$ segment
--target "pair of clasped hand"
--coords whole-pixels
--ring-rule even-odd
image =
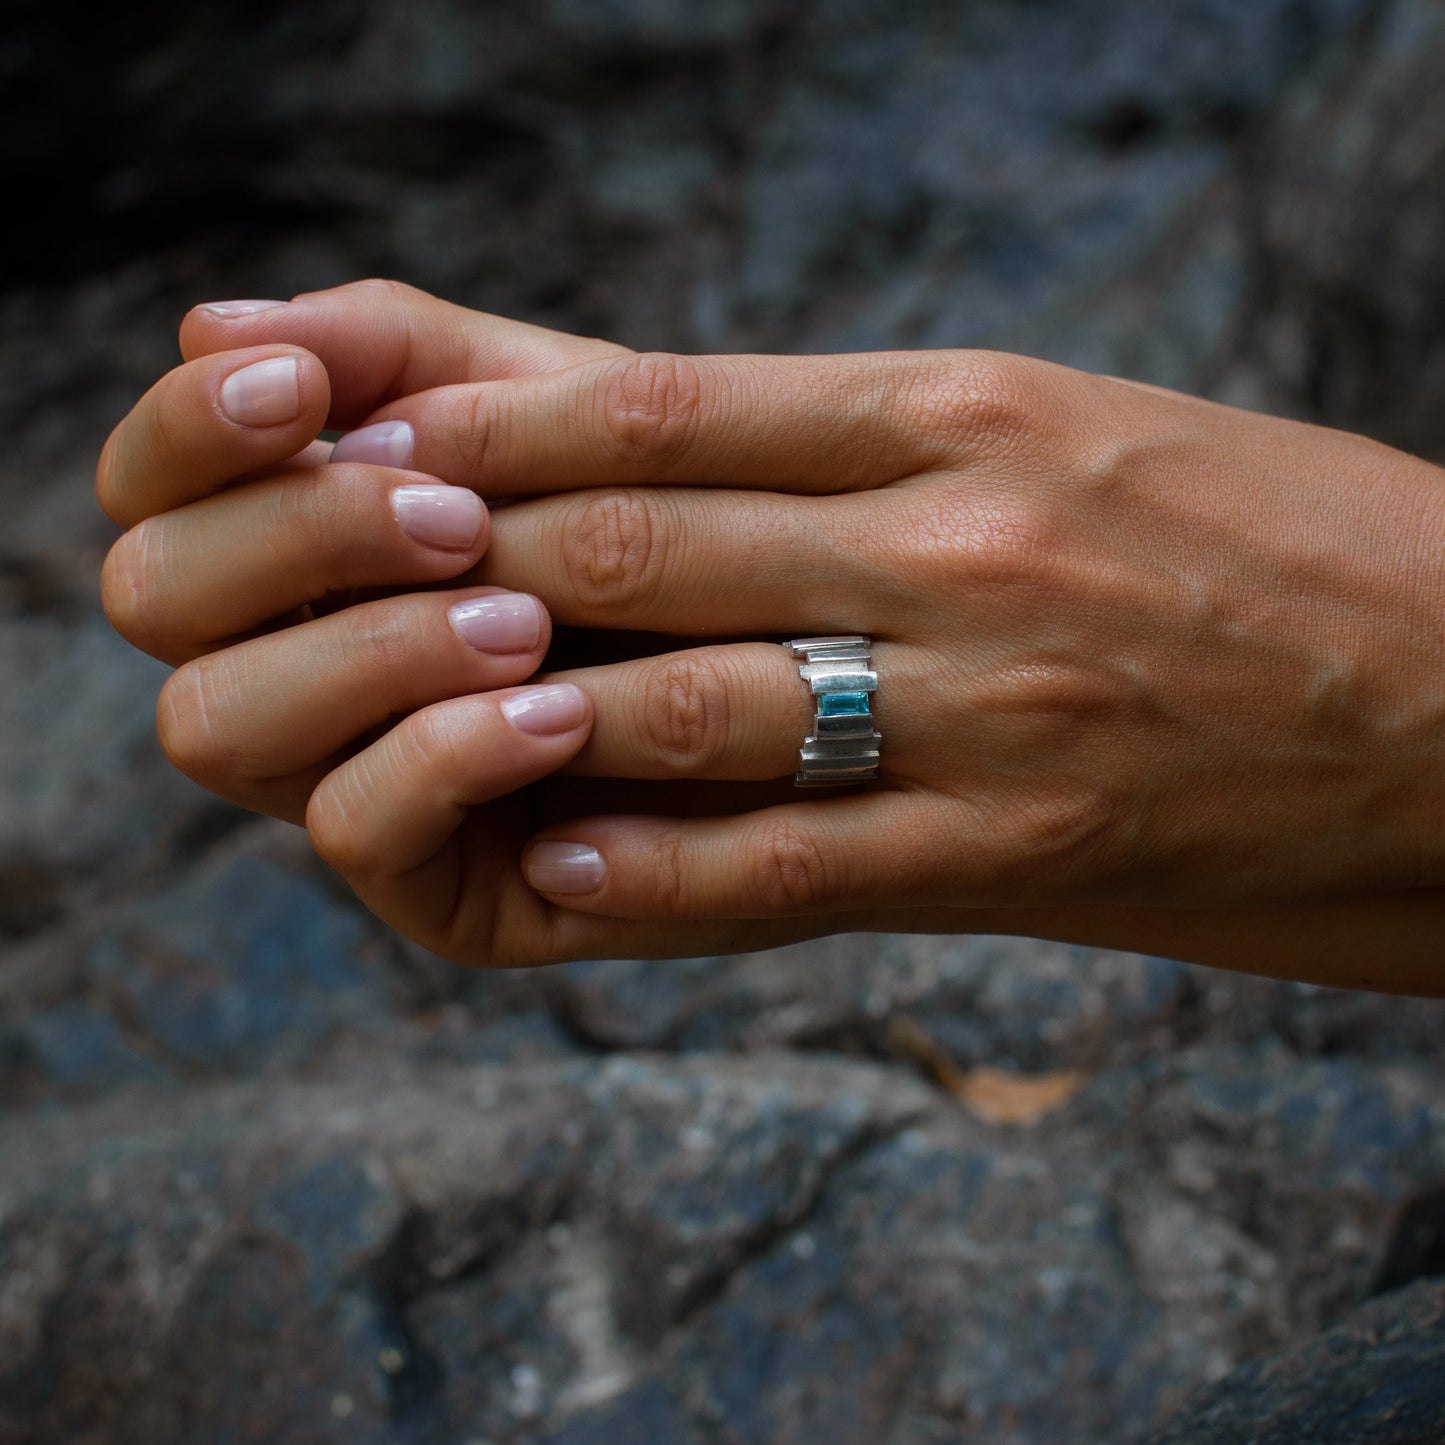
[[[220,796],[299,824],[371,911],[428,949],[472,965],[734,953],[846,930],[1012,933],[1104,944],[1318,981],[1419,992],[1445,992],[1445,473],[1375,442],[1016,356],[967,350],[808,356],[646,354],[459,308],[394,282],[362,282],[290,300],[199,305],[181,324],[183,362],[144,395],[107,440],[96,474],[100,503],[124,530],[103,568],[104,605],[125,638],[176,667],[158,698],[159,737],[175,765]],[[882,776],[866,788],[799,790],[792,781],[814,704],[782,639],[835,634],[872,638]]]

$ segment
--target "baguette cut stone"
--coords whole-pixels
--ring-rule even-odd
[[[822,716],[866,715],[870,712],[868,695],[863,692],[838,692],[821,695],[818,700],[818,713]]]

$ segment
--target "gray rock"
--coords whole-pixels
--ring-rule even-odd
[[[44,615],[0,621],[0,673],[8,682],[0,692],[0,937],[32,931],[96,896],[100,879],[113,886],[141,879],[187,847],[188,836],[204,839],[222,805],[171,768],[155,742],[155,695],[168,669],[137,654],[101,619],[75,622]]]
[[[986,1126],[897,1069],[773,1054],[440,1068],[360,1060],[330,1081],[183,1094],[145,1124],[115,1101],[32,1120],[0,1139],[0,1331],[10,1343],[0,1375],[0,1442],[47,1435],[105,1441],[203,1438],[413,1441],[639,1439],[663,1422],[681,1439],[787,1442],[829,1431],[845,1442],[977,1439],[1009,1445],[1116,1440],[1158,1421],[1251,1348],[1275,1349],[1362,1296],[1384,1242],[1367,1211],[1427,1191],[1445,1168],[1445,1093],[1433,1071],[1399,1070],[1361,1085],[1356,1064],[1320,1062],[1292,1076],[1265,1052],[1214,1050],[1103,1077],[1032,1129]]]
[[[1445,35],[1445,13],[1429,0],[1403,0],[1381,8],[1352,63],[1321,72],[1300,94],[1261,183],[1248,248],[1253,296],[1240,346],[1239,371],[1258,366],[1277,407],[1327,422],[1348,415],[1359,429],[1411,450],[1437,456],[1445,453],[1440,397],[1445,396],[1445,347],[1437,320],[1445,308],[1445,286],[1435,262],[1445,217],[1439,137],[1445,125],[1445,100],[1435,79]]]
[[[1325,1334],[1273,1357],[1248,1362],[1202,1393],[1158,1432],[1150,1433],[1139,1445],[1290,1445],[1306,1439],[1314,1445],[1435,1445],[1445,1434],[1445,1283],[1432,1279],[1364,1306]]]
[[[961,1066],[984,1061],[1033,1071],[1103,1063],[1155,1048],[1171,1029],[1190,987],[1190,971],[1178,963],[1064,944],[1005,938],[938,938],[910,935],[853,935],[817,940],[756,954],[658,963],[636,960],[584,962],[551,970],[539,981],[551,1007],[581,1037],[600,1047],[681,1050],[746,1049],[784,1044],[891,1056],[890,1024],[901,1013],[923,1026]]]
[[[8,1041],[0,1068],[0,1098],[55,1093],[70,1097],[102,1095],[123,1084],[195,1081],[211,1076],[235,1077],[307,1063],[345,1037],[385,1035],[394,1017],[396,980],[379,928],[314,882],[261,857],[243,852],[220,856],[170,887],[120,907],[92,928],[41,939],[13,957],[0,983],[0,1035]]]
[[[554,1016],[580,1041],[602,1049],[741,1050],[782,1045],[900,1058],[894,1027],[901,1017],[919,1026],[957,1065],[990,1064],[1037,1072],[1075,1068],[1096,1071],[1157,1056],[1199,1041],[1285,1040],[1302,1054],[1340,1053],[1386,1061],[1445,1057],[1445,1001],[1415,1000],[1406,1006],[1369,994],[1276,981],[1084,946],[1015,938],[854,935],[816,940],[758,954],[674,961],[616,960],[567,964],[537,976],[536,986]],[[483,1013],[493,1007],[494,980],[485,974],[472,983],[474,1006]]]

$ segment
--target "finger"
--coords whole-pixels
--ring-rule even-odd
[[[317,358],[293,346],[268,345],[207,357],[174,369],[154,385],[110,434],[97,465],[96,492],[101,506],[113,520],[126,528],[156,513],[206,495],[237,478],[296,455],[313,442],[329,409],[327,374]]]
[[[512,686],[534,673],[549,641],[550,625],[544,608],[532,597],[471,590],[455,593],[421,593],[366,603],[194,659],[176,671],[162,687],[156,716],[163,750],[179,769],[218,795],[274,815],[300,821],[312,785],[354,741],[397,716],[447,698]]]
[[[527,800],[515,791],[561,765],[587,735],[586,695],[577,692],[578,712],[559,714],[547,735],[519,735],[506,707],[525,692],[440,702],[414,715],[325,778],[312,795],[305,822],[313,844],[376,915],[442,956],[467,964],[516,967],[578,958],[694,956],[700,952],[733,953],[774,946],[839,928],[880,926],[872,915],[844,914],[822,926],[816,917],[757,920],[717,920],[701,928],[695,923],[616,920],[555,907],[525,884],[518,866],[518,846],[528,820]]]
[[[466,964],[515,967],[584,958],[664,958],[743,953],[839,931],[916,928],[922,915],[884,906],[762,918],[718,916],[700,922],[660,916],[656,907],[639,920],[584,912],[547,900],[522,880],[517,848],[531,813],[527,796],[512,791],[564,762],[586,733],[569,730],[569,716],[558,717],[555,748],[536,748],[505,723],[505,704],[523,692],[443,701],[413,716],[323,780],[311,799],[306,823],[316,850],[343,874],[362,902],[378,916],[444,957]]]
[[[477,580],[545,596],[556,620],[561,624],[695,635],[770,632],[785,624],[802,634],[867,630],[891,603],[861,561],[867,554],[860,540],[883,529],[886,505],[865,516],[852,498],[798,498],[779,494],[643,487],[593,490],[498,507],[494,515],[493,542],[475,575]]]
[[[499,898],[520,902],[528,917],[513,925],[523,934],[536,934],[543,920],[536,896],[517,886],[516,835],[526,813],[523,800],[509,794],[560,766],[585,738],[591,714],[586,697],[576,688],[546,689],[551,698],[539,711],[525,706],[536,690],[460,698],[438,703],[406,717],[397,727],[324,778],[309,799],[305,822],[315,850],[346,878],[363,902],[381,917],[446,956],[481,953],[470,961],[486,961]],[[470,810],[499,798],[505,800],[464,831]]]
[[[761,641],[671,651],[625,662],[547,672],[545,680],[574,682],[587,692],[597,713],[591,737],[568,770],[585,777],[642,780],[703,780],[738,783],[795,778],[805,738],[834,729],[848,749],[877,748],[880,779],[891,787],[909,790],[927,788],[929,779],[958,774],[958,738],[972,734],[987,743],[989,734],[967,702],[951,704],[949,728],[938,727],[937,667],[923,650],[907,644],[874,641],[871,658],[879,689],[871,694],[834,696],[831,710],[839,715],[817,723],[820,704],[787,647]]]
[[[582,818],[552,827],[531,840],[523,855],[523,873],[536,892],[571,910],[632,919],[782,918],[939,903],[947,897],[950,871],[957,872],[957,820],[941,815],[933,800],[906,793],[874,792],[774,806],[738,817],[679,819],[631,816]]]
[[[626,348],[608,342],[575,336],[453,305],[399,282],[368,280],[297,296],[288,303],[246,301],[211,303],[194,308],[182,321],[180,339],[183,356],[193,358],[236,347],[282,341],[305,348],[321,358],[332,380],[332,427],[353,427],[372,411],[399,396],[454,382],[487,380],[553,370],[605,354],[626,354]]]
[[[306,823],[319,852],[342,872],[402,875],[426,863],[459,827],[468,809],[510,792],[560,766],[581,745],[592,716],[589,701],[581,690],[565,684],[442,700],[416,712],[329,775],[312,799]]]
[[[487,541],[487,510],[475,493],[424,477],[375,467],[341,464],[286,472],[154,516],[132,528],[113,547],[102,570],[102,599],[113,626],[135,646],[175,665],[303,607],[352,588],[432,583],[457,576],[477,561]]]
[[[637,779],[691,778],[746,781],[792,777],[798,766],[800,745],[813,726],[814,701],[787,649],[776,644],[750,643],[683,650],[630,662],[548,674],[548,680],[575,682],[592,697],[597,717],[590,741],[570,766],[581,775]]]
[[[623,484],[670,482],[809,493],[834,493],[879,486],[914,471],[984,430],[1000,428],[999,412],[1010,405],[991,378],[997,366],[981,352],[896,353],[832,356],[684,356],[647,353],[590,361],[565,370],[476,385],[447,386],[409,396],[384,408],[371,422],[405,422],[412,431],[412,450],[405,463],[494,497]],[[339,455],[355,460],[375,460],[365,450],[374,434],[369,425],[365,436],[342,438]]]

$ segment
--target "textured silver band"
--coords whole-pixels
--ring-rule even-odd
[[[806,737],[800,750],[800,766],[794,778],[798,786],[854,783],[877,778],[882,737],[874,728],[870,697],[877,690],[878,678],[871,666],[871,640],[861,636],[836,636],[798,639],[784,645],[799,662],[799,671],[815,699],[815,715],[812,733]]]

